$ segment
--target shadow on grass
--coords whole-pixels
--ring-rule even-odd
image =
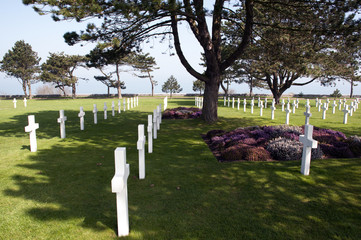
[[[127,147],[127,161],[130,165],[131,173],[128,179],[130,225],[131,234],[127,239],[326,239],[356,239],[360,234],[359,222],[361,211],[360,207],[361,185],[359,178],[360,166],[360,159],[315,161],[311,165],[311,176],[306,177],[299,174],[300,162],[249,163],[218,163],[199,135],[213,129],[218,128],[257,125],[252,119],[240,118],[235,119],[221,118],[219,122],[213,125],[209,125],[200,120],[164,120],[158,133],[158,139],[154,140],[154,153],[146,155],[146,180],[137,179],[138,166],[136,145],[138,124],[146,124],[148,113],[131,111],[101,121],[100,114],[98,125],[92,125],[92,114],[87,111],[85,131],[80,131],[77,112],[68,110],[67,138],[63,140],[57,139],[59,127],[56,121],[59,112],[39,112],[36,118],[40,121],[39,138],[56,138],[49,148],[39,148],[38,153],[29,155],[29,163],[17,165],[21,169],[28,169],[27,174],[18,174],[11,177],[18,188],[5,190],[6,195],[32,200],[48,206],[31,206],[28,212],[30,216],[45,222],[56,219],[65,221],[75,218],[83,219],[82,227],[102,231],[108,228],[116,230],[115,194],[110,192],[110,181],[114,174],[114,149],[119,146]],[[16,134],[17,127],[24,123],[26,115],[14,117],[15,123],[6,131],[8,135]]]

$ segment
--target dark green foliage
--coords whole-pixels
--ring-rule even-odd
[[[270,153],[273,158],[277,160],[284,161],[293,160],[297,160],[301,159],[302,155],[302,143],[300,142],[284,138],[278,138],[269,142],[266,148]]]
[[[352,136],[348,138],[347,141],[348,144],[350,149],[355,156],[356,157],[360,157],[361,155],[361,138],[357,136]]]
[[[337,98],[343,97],[342,96],[342,95],[339,89],[338,89],[334,90],[334,91],[331,95],[330,93],[330,97]]]
[[[170,93],[170,96],[171,98],[173,93],[178,93],[182,91],[183,90],[178,83],[176,79],[172,74],[168,79],[162,86],[162,92]]]
[[[35,51],[33,51],[31,45],[22,40],[15,42],[14,47],[5,54],[0,64],[0,71],[4,72],[8,75],[15,78],[19,79],[22,86],[25,97],[29,96],[26,89],[28,86],[30,98],[32,97],[31,90],[31,81],[34,81],[36,78],[35,74],[39,72],[39,65],[40,59]]]
[[[200,80],[195,80],[197,81],[193,81],[193,88],[192,86],[193,91],[197,92],[198,91],[199,91],[199,95],[202,95],[202,91],[204,91],[205,87],[205,83]]]

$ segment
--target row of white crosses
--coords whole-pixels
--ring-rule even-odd
[[[126,163],[126,148],[122,147],[115,148],[115,174],[111,181],[112,192],[116,194],[117,217],[118,233],[118,237],[129,235],[129,223],[128,200],[127,181],[130,172],[129,168],[129,164]],[[161,117],[161,113],[162,105],[158,105],[156,110],[153,111],[153,116],[148,114],[148,123],[147,127],[148,137],[148,153],[153,153],[153,138],[156,139],[157,137],[157,130],[160,130]],[[139,123],[138,128],[138,135],[137,148],[139,156],[139,179],[145,179],[145,147],[146,137],[144,133],[144,125]],[[163,104],[167,104],[167,99],[165,99]],[[154,129],[154,135],[152,134]],[[166,105],[164,107],[166,110]]]
[[[12,101],[14,105],[14,108],[17,108],[17,99],[15,98],[13,98],[13,101]],[[24,107],[27,107],[27,99],[25,98],[23,99],[24,105]]]
[[[195,97],[195,106],[199,107],[197,108],[202,108],[203,106],[203,97]]]

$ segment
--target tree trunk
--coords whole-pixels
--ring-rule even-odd
[[[250,97],[252,97],[253,93],[253,79],[254,78],[250,77],[249,88],[250,86]]]
[[[72,83],[72,98],[75,99],[76,97],[76,83]]]
[[[32,95],[31,84],[30,79],[27,83],[28,85],[29,95],[29,99],[32,99]]]
[[[110,88],[111,87],[107,86],[107,97],[110,97]]]
[[[353,96],[353,88],[354,84],[353,77],[351,77],[351,82],[350,80],[351,84],[350,94],[350,98],[354,97]]]
[[[117,87],[118,99],[121,99],[122,98],[121,91],[121,87],[119,83]]]
[[[219,81],[216,80],[218,79],[210,79],[210,81],[205,82],[204,99],[202,111],[203,119],[208,123],[214,123],[218,120],[218,116],[217,112],[218,108],[218,101]]]
[[[152,81],[151,82],[152,87],[151,85],[152,88],[152,98],[154,95],[154,85]]]
[[[26,97],[27,98],[28,97],[27,94],[27,88],[26,81],[24,80],[22,80],[22,86],[25,98]]]

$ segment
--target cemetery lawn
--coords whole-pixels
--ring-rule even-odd
[[[144,180],[138,180],[137,124],[147,124],[147,117],[164,99],[160,97],[139,98],[139,106],[112,117],[109,110],[107,120],[103,119],[103,105],[105,101],[110,109],[112,99],[96,99],[30,100],[26,109],[19,99],[15,110],[11,100],[0,100],[0,239],[116,239],[117,230],[115,196],[111,191],[110,181],[114,175],[114,148],[127,147],[127,161],[130,165],[130,175],[128,179],[130,234],[126,239],[313,239],[361,239],[361,159],[327,159],[311,161],[310,176],[300,175],[300,161],[276,162],[235,162],[221,163],[216,160],[200,136],[213,129],[231,130],[240,127],[251,126],[277,125],[285,123],[285,113],[277,106],[275,120],[271,120],[271,113],[269,108],[263,110],[263,116],[259,117],[259,107],[251,116],[249,106],[245,114],[242,104],[240,110],[223,107],[223,99],[219,101],[219,122],[213,125],[206,124],[200,120],[163,120],[152,154],[146,153],[146,176]],[[312,99],[310,124],[344,132],[347,136],[354,135],[361,136],[361,109],[348,119],[348,125],[342,124],[343,113],[337,110],[335,116],[328,110],[326,120],[322,120],[322,112],[318,112]],[[32,154],[29,149],[29,134],[24,131],[29,114],[35,114],[35,120],[40,126],[37,131],[38,151]],[[168,100],[168,108],[194,106],[194,98],[176,98]],[[290,125],[304,125],[304,99],[299,108],[290,117]],[[65,109],[67,139],[60,139],[58,119],[60,109]],[[80,105],[85,108],[85,131],[80,131],[78,113]],[[95,102],[98,106],[98,124],[94,126],[92,110]]]

